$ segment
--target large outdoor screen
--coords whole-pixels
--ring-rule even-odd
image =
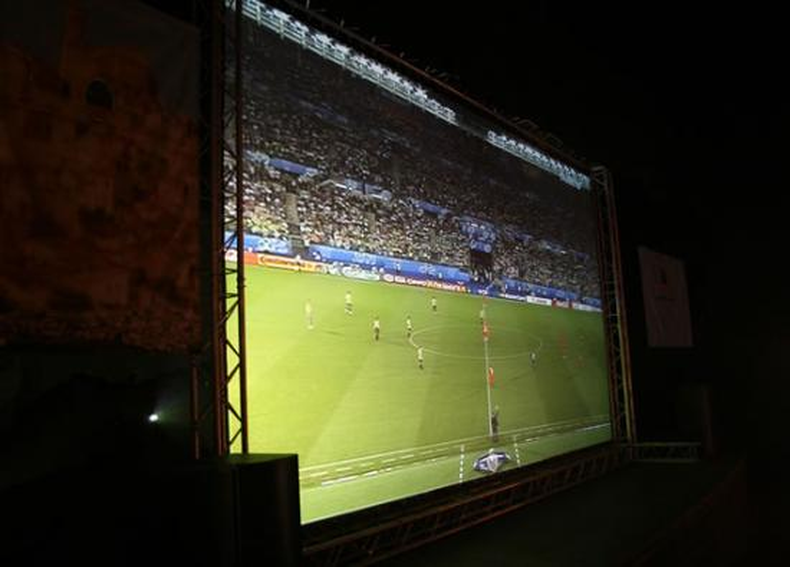
[[[261,453],[298,452],[303,522],[310,522],[475,479],[611,440],[608,380],[596,247],[596,227],[589,178],[582,172],[541,151],[445,93],[430,88],[353,47],[341,37],[331,37],[264,3],[246,2],[243,69],[245,166],[244,177],[249,450]]]

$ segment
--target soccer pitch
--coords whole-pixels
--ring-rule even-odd
[[[486,315],[491,335],[484,344],[480,315],[483,297],[319,274],[246,266],[248,405],[250,451],[256,453],[299,453],[302,521],[308,522],[481,476],[472,467],[474,459],[493,447],[507,451],[513,460],[509,466],[533,462],[610,439],[607,375],[602,314],[547,307],[499,299],[487,299]],[[494,443],[489,434],[489,410],[498,407],[499,437]],[[353,315],[344,311],[346,291],[353,297]],[[378,316],[381,326],[380,340],[374,340],[373,321]],[[424,348],[424,369],[418,367],[417,346]],[[308,301],[312,304],[312,330],[304,307]],[[487,366],[494,368],[494,384],[489,390]],[[407,338],[406,317],[410,315],[414,332]],[[435,313],[431,307],[431,297],[438,301]]]

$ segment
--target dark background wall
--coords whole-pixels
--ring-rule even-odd
[[[684,438],[684,417],[677,401],[686,384],[709,384],[714,402],[714,428],[722,450],[745,450],[766,534],[781,529],[780,513],[787,502],[781,482],[781,464],[790,451],[784,439],[784,417],[790,409],[790,362],[785,241],[788,203],[785,164],[788,100],[783,74],[782,17],[765,3],[734,6],[697,7],[674,1],[651,5],[566,6],[550,2],[488,2],[480,6],[436,5],[402,0],[359,3],[345,0],[316,0],[312,5],[412,60],[447,73],[444,79],[506,115],[526,117],[559,137],[574,151],[612,169],[619,213],[639,429],[645,439]],[[657,350],[646,347],[637,254],[640,244],[681,259],[686,263],[695,345],[692,349]],[[51,402],[54,414],[66,416],[75,407],[85,418],[89,409],[66,404],[69,398],[91,398],[67,393],[46,399],[20,396],[21,363],[28,375],[47,374],[40,365],[73,373],[85,372],[73,354],[27,352],[24,364],[14,355],[0,360],[3,392],[16,399],[1,415],[0,431],[23,430],[32,409],[44,412]],[[104,349],[86,354],[101,367],[122,368],[125,378],[112,387],[118,392],[142,376],[153,377],[186,371],[185,360],[158,360],[141,370],[131,362],[136,353]],[[168,10],[180,15],[192,14],[191,2]],[[118,423],[118,413],[107,412],[105,423]],[[94,380],[79,387],[104,388]]]
[[[788,92],[781,74],[783,59],[781,16],[767,1],[741,5],[713,5],[671,1],[657,4],[583,3],[571,6],[546,0],[432,6],[412,1],[361,3],[343,0],[313,0],[311,6],[419,66],[440,70],[442,79],[509,117],[525,117],[557,136],[573,151],[612,170],[618,207],[639,435],[646,440],[686,439],[700,432],[692,426],[702,410],[691,394],[703,386],[710,390],[713,434],[720,452],[741,451],[748,455],[750,482],[764,544],[781,529],[786,504],[780,471],[790,449],[784,438],[784,417],[790,409],[790,339],[785,248],[788,205],[786,167]],[[647,346],[637,251],[642,245],[685,261],[695,347],[687,349],[652,349]]]

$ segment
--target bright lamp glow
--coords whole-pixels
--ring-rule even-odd
[[[148,416],[148,421],[151,423],[155,423],[159,421],[159,417],[157,413],[153,413]]]

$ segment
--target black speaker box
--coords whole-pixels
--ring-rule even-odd
[[[231,473],[235,521],[236,547],[239,565],[271,565],[294,566],[299,564],[301,559],[301,530],[298,475],[298,461],[296,455],[249,455],[229,457],[226,461]]]

